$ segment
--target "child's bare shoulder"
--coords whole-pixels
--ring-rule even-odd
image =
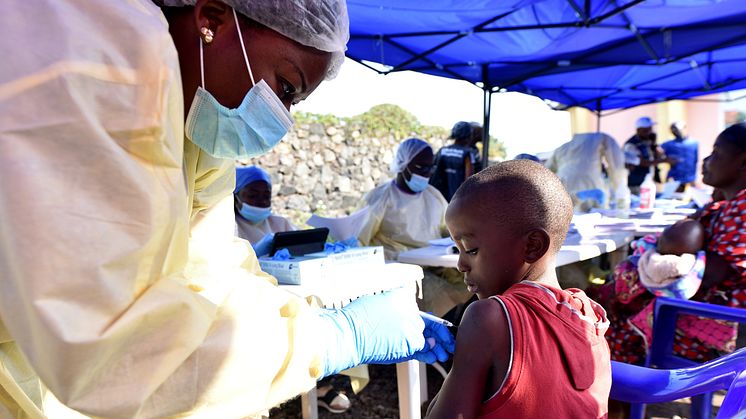
[[[492,349],[501,344],[508,343],[510,334],[508,322],[506,314],[501,304],[494,299],[489,298],[476,301],[469,305],[466,310],[459,326],[458,337],[462,340],[473,341],[484,343],[489,343]]]

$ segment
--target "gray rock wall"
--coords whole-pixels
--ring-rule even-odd
[[[362,135],[360,127],[347,125],[343,121],[337,124],[307,123],[296,124],[292,131],[269,153],[261,157],[238,162],[242,165],[254,164],[263,168],[271,175],[273,182],[273,199],[272,204],[274,213],[285,216],[300,226],[312,214],[335,217],[347,215],[359,206],[365,194],[379,184],[393,178],[389,168],[397,146],[401,141],[392,134],[369,136]],[[435,152],[446,142],[445,134],[435,137],[421,138],[431,144]]]

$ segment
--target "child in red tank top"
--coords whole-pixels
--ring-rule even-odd
[[[608,323],[604,310],[580,290],[560,288],[555,273],[555,258],[565,238],[572,216],[571,199],[556,176],[541,165],[527,160],[515,160],[494,165],[469,178],[457,191],[447,210],[446,223],[460,251],[458,267],[465,275],[465,285],[480,298],[468,307],[460,323],[452,369],[428,410],[428,418],[533,418],[537,417],[568,418],[593,418],[606,417],[611,378],[609,351],[604,336]]]

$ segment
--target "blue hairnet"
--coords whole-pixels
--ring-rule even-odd
[[[525,159],[540,163],[541,161],[538,157],[532,154],[526,153],[521,153],[517,155],[516,155],[514,159],[515,160]]]
[[[404,170],[416,155],[426,148],[433,149],[428,143],[423,140],[416,138],[411,138],[402,142],[399,146],[391,166],[391,170],[395,173],[403,172]]]
[[[247,185],[255,181],[262,180],[266,182],[270,185],[272,185],[271,179],[268,173],[262,169],[256,166],[236,167],[236,186],[234,190],[234,194],[238,192]]]

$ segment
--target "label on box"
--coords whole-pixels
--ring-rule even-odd
[[[320,279],[324,273],[324,266],[326,263],[326,258],[309,256],[304,256],[285,260],[259,259],[260,266],[263,271],[275,277],[280,284],[289,285],[300,285],[301,283]]]

